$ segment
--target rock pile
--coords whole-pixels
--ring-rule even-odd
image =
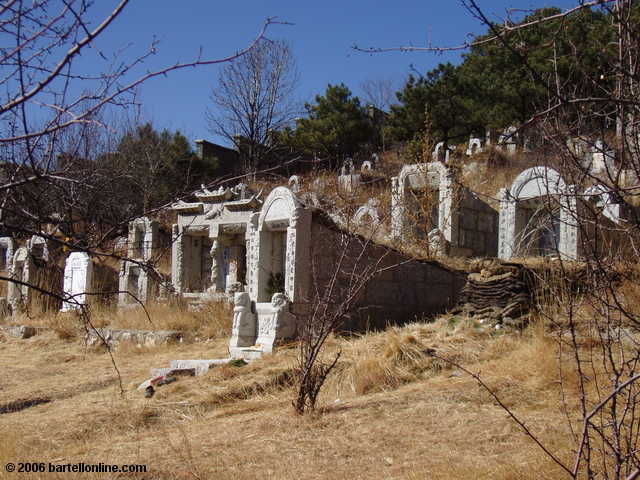
[[[0,332],[12,337],[22,339],[27,339],[40,333],[49,330],[47,327],[38,327],[22,325],[16,325],[14,326],[0,326]]]
[[[86,343],[90,346],[106,343],[111,346],[115,346],[122,342],[128,342],[143,346],[152,346],[170,343],[180,342],[182,337],[182,332],[168,330],[162,331],[128,330],[122,329],[97,328],[99,329],[90,329],[86,337]]]
[[[484,268],[478,273],[472,273],[468,275],[466,284],[461,293],[457,308],[452,313],[463,313],[479,321],[479,323],[496,327],[496,325],[521,328],[527,324],[532,303],[532,295],[530,287],[525,278],[526,270],[521,266],[513,264],[506,265],[494,265],[490,268]]]

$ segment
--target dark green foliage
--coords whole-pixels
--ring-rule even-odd
[[[374,129],[365,109],[360,103],[359,97],[353,97],[351,91],[343,84],[338,85],[328,85],[325,95],[317,95],[314,104],[304,104],[309,117],[298,120],[296,131],[289,131],[288,141],[299,150],[303,152],[338,159],[353,155],[370,142],[374,134]]]
[[[426,111],[430,113],[432,141],[436,142],[461,143],[471,134],[482,135],[485,128],[500,129],[512,124],[520,125],[529,120],[537,113],[567,98],[609,96],[614,81],[613,68],[615,61],[615,52],[610,43],[614,33],[609,18],[600,11],[585,9],[563,20],[545,22],[503,34],[504,41],[496,40],[472,47],[459,66],[443,63],[420,78],[410,75],[403,89],[396,94],[399,104],[392,106],[387,128],[388,133],[395,141],[408,141],[416,138],[424,128]],[[560,12],[555,8],[544,8],[524,18],[522,22],[528,22]],[[487,34],[476,38],[475,42],[491,37],[504,28],[496,24]]]

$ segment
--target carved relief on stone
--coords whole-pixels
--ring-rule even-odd
[[[291,338],[295,333],[296,327],[294,315],[290,313],[290,302],[286,295],[282,293],[275,293],[272,297],[271,302],[271,306],[273,310],[273,314],[264,321],[260,326],[259,336],[269,336],[278,339]]]
[[[234,313],[232,327],[232,336],[230,344],[231,347],[241,347],[250,346],[255,339],[256,333],[256,324],[255,315],[251,309],[251,300],[248,293],[244,292],[239,292],[234,294]]]
[[[211,285],[209,288],[209,292],[216,292],[218,284],[218,261],[219,243],[217,239],[214,239],[211,246],[210,250],[211,262]]]
[[[296,248],[296,230],[290,227],[287,232],[286,260],[285,264],[286,268],[285,277],[285,288],[290,298],[294,298],[295,278],[295,266],[296,260],[295,256]]]

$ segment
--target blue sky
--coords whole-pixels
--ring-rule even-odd
[[[298,95],[303,100],[311,100],[315,94],[324,92],[327,85],[343,82],[357,95],[361,95],[360,84],[367,79],[393,79],[399,88],[412,65],[424,72],[444,61],[458,62],[460,54],[403,53],[365,54],[352,50],[352,45],[383,47],[406,45],[424,46],[429,40],[436,45],[460,44],[468,34],[484,33],[485,29],[455,0],[398,0],[394,1],[356,0],[325,0],[321,2],[282,0],[265,1],[163,0],[134,0],[100,40],[99,47],[105,51],[113,51],[127,46],[126,54],[130,57],[145,50],[155,35],[160,42],[157,53],[144,65],[145,70],[193,58],[202,47],[204,57],[215,58],[224,57],[247,45],[260,29],[265,18],[275,16],[294,25],[273,25],[267,34],[271,38],[286,39],[292,47],[300,75]],[[225,142],[209,133],[204,113],[210,103],[209,94],[216,81],[220,66],[210,66],[179,72],[147,82],[141,90],[144,119],[152,121],[157,128],[179,129],[193,141],[196,137]],[[560,0],[553,2],[545,0],[479,0],[479,4],[493,19],[504,18],[506,8],[530,9],[546,6],[571,7],[576,1]],[[107,8],[116,2],[100,0],[99,8]]]

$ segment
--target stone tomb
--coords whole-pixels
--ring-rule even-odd
[[[498,214],[492,207],[461,185],[456,183],[454,171],[440,162],[433,162],[425,164],[404,165],[398,177],[392,177],[392,220],[391,235],[396,241],[413,240],[418,242],[425,241],[435,254],[448,254],[454,256],[495,256],[497,252]]]
[[[504,147],[506,147],[506,152],[510,155],[514,155],[517,151],[518,139],[519,135],[517,127],[513,126],[510,126],[502,132],[499,136],[497,144],[496,149],[500,150]]]
[[[245,184],[240,184],[231,189],[223,187],[215,191],[205,189],[195,194],[199,202],[187,203],[181,202],[173,205],[172,209],[177,212],[177,222],[173,227],[172,262],[172,283],[176,292],[185,298],[222,298],[245,289],[247,282],[247,255],[251,224],[256,221],[254,214],[261,204],[259,195],[249,191]]]
[[[538,166],[526,170],[519,174],[509,189],[500,189],[500,212],[499,257],[506,260],[515,257],[557,255],[563,258],[572,259],[578,258],[577,229],[574,218],[576,210],[576,199],[572,192],[558,172],[548,167]]]
[[[293,175],[289,178],[288,182],[289,188],[295,193],[299,193],[301,189],[301,180],[299,176],[297,175]]]
[[[146,217],[142,217],[129,222],[126,258],[130,259],[122,262],[120,271],[118,305],[122,307],[137,304],[136,299],[144,303],[154,298],[159,291],[159,277],[150,271],[150,264],[157,261],[163,254],[167,240],[163,241],[158,222]]]
[[[48,283],[48,277],[55,276],[57,272],[53,265],[49,264],[49,249],[46,241],[42,236],[35,235],[27,241],[25,246],[16,249],[10,264],[10,277],[20,283],[8,282],[7,289],[7,303],[14,313],[24,308],[28,308],[31,303],[34,291],[29,285],[38,285],[42,282]],[[59,283],[53,282],[45,286],[55,291],[60,288]]]
[[[354,164],[352,159],[348,158],[344,163],[341,169],[340,174],[338,178],[338,184],[341,189],[346,192],[350,193],[356,190],[362,183],[362,178],[361,174],[355,173],[355,169]]]
[[[267,197],[255,223],[250,223],[247,281],[247,292],[236,293],[233,326],[230,350],[232,357],[254,358],[270,352],[280,342],[297,335],[300,322],[309,318],[317,293],[322,292],[336,271],[341,252],[352,261],[360,261],[362,268],[384,259],[380,266],[389,265],[388,269],[368,282],[345,319],[345,328],[360,329],[369,326],[383,326],[388,322],[410,321],[417,315],[432,314],[442,310],[453,302],[463,282],[457,275],[434,262],[421,262],[402,255],[395,251],[372,242],[361,242],[362,238],[343,230],[322,210],[306,206],[287,187],[277,187]],[[343,279],[337,284],[346,285],[348,279]],[[345,237],[355,241],[345,243]],[[333,301],[341,301],[338,295]]]
[[[634,208],[602,185],[593,185],[580,194],[574,185],[567,185],[558,172],[548,167],[539,166],[525,170],[515,179],[510,189],[501,189],[499,256],[504,259],[516,257],[557,255],[563,259],[578,260],[586,255],[623,255],[628,245],[627,229],[631,228]]]
[[[61,311],[67,311],[79,309],[81,305],[86,305],[88,300],[86,293],[90,292],[92,283],[93,271],[93,265],[89,256],[86,252],[72,252],[67,259],[64,272],[63,289],[65,300],[63,303]]]
[[[443,141],[436,144],[436,145],[432,154],[432,159],[435,163],[437,161],[445,163],[449,162],[451,152],[455,151],[455,146],[447,147],[449,148],[444,148],[445,145]]]
[[[379,200],[376,198],[370,198],[367,202],[355,211],[352,221],[354,226],[369,235],[384,234],[386,230],[384,225],[382,216],[379,209]]]
[[[478,153],[484,152],[483,151],[481,138],[477,138],[471,137],[469,140],[467,149],[465,153],[468,156],[472,156]]]
[[[578,250],[578,256],[593,255],[612,257],[618,255],[630,255],[633,247],[628,240],[635,228],[635,208],[602,184],[597,184],[586,189],[577,199],[576,205],[579,218],[584,219],[580,228],[577,232]]]

